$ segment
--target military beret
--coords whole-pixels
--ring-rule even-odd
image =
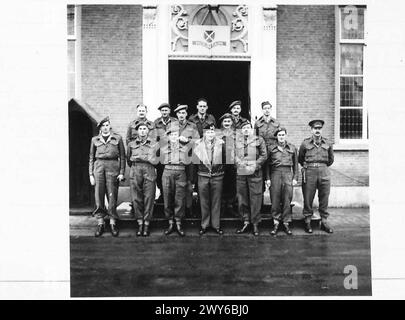
[[[270,105],[268,106],[272,107],[271,103],[268,101],[263,101],[261,104],[262,109],[265,105]]]
[[[235,105],[239,105],[241,106],[242,104],[240,100],[235,100],[237,101],[233,101],[230,105],[229,104],[228,111],[232,111],[231,110]]]
[[[176,113],[181,110],[186,110],[188,109],[188,105],[184,105],[178,104],[179,105],[175,108],[174,112]]]
[[[287,129],[284,127],[279,127],[279,129],[278,127],[274,133],[274,136],[277,137],[277,134],[281,131],[285,131],[283,132],[287,133]]]
[[[166,107],[170,109],[171,108],[169,103],[163,103],[158,107],[158,111],[159,110],[162,108]]]
[[[247,121],[243,121],[240,126],[240,128],[242,128],[247,125],[251,126],[249,127],[252,128],[252,125],[250,121],[246,120]]]
[[[323,126],[325,122],[323,120],[315,119],[316,120],[311,120],[308,124],[311,128],[317,125],[319,125],[323,127]]]
[[[219,118],[219,122],[221,122],[225,119],[230,118],[228,119],[232,119],[232,115],[230,113],[226,113],[224,114]]]
[[[207,122],[206,126],[205,124],[205,129],[215,129],[216,127],[214,122]]]
[[[135,125],[135,129],[138,130],[140,126],[144,126],[148,128],[149,130],[149,127],[147,123],[143,122],[139,122]]]
[[[106,122],[110,122],[110,120],[109,116],[108,116],[104,118],[100,121],[99,122],[97,125],[97,127],[99,130],[101,126]]]

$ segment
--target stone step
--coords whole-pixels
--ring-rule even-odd
[[[131,212],[131,206],[129,202],[122,202],[117,208],[117,212],[120,220],[126,221],[127,220],[129,221],[136,220]],[[198,204],[194,204],[192,211],[188,210],[186,211],[185,220],[192,221],[201,221],[201,215],[200,210]],[[164,213],[163,203],[156,203],[154,207],[154,212],[153,217],[153,221],[166,220]],[[91,215],[94,209],[95,208],[89,207],[84,207],[80,208],[70,208],[70,216]],[[221,221],[239,221],[240,218],[236,209],[231,211],[227,211],[221,214]],[[292,203],[293,220],[303,220],[302,207],[296,203]],[[270,215],[271,205],[264,205],[262,209],[262,216],[263,220],[271,220],[271,213]],[[313,220],[319,220],[320,218],[319,214],[316,210],[313,217]]]

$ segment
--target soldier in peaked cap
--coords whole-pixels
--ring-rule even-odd
[[[107,215],[110,219],[111,232],[113,236],[118,236],[119,231],[116,225],[116,221],[118,217],[116,210],[118,194],[119,182],[124,180],[125,164],[125,153],[123,141],[119,134],[112,132],[109,116],[100,121],[97,126],[100,132],[98,136],[93,137],[91,141],[89,157],[89,171],[90,183],[95,186],[95,196],[96,208],[93,214],[97,219],[98,225],[95,234],[96,238],[100,236],[104,233],[104,219]],[[105,196],[108,200],[108,208],[105,207]]]
[[[208,103],[206,99],[205,98],[201,98],[197,100],[197,113],[194,114],[189,117],[189,121],[190,121],[196,124],[200,138],[202,138],[204,129],[208,129],[213,123],[215,127],[216,126],[216,122],[215,117],[211,114],[207,113],[208,107]]]
[[[177,122],[177,118],[170,116],[171,110],[171,106],[167,103],[162,103],[158,108],[161,114],[161,116],[157,118],[154,122],[155,131],[155,135],[156,141],[162,144],[166,143],[165,140],[167,140],[166,130],[171,124]],[[162,202],[163,193],[162,184],[163,165],[160,163],[156,165],[157,174],[157,178],[156,182],[158,187],[160,191],[160,196],[157,202]]]
[[[333,145],[327,139],[322,136],[322,129],[325,121],[317,119],[309,122],[311,128],[312,136],[304,140],[301,145],[299,150],[298,161],[302,167],[302,188],[304,203],[303,213],[305,217],[305,229],[307,233],[312,233],[311,222],[311,218],[313,214],[313,202],[316,191],[318,189],[319,206],[319,210],[321,217],[320,228],[328,233],[333,233],[332,228],[328,225],[327,220],[329,213],[327,212],[329,195],[330,194],[331,178],[330,172],[328,167],[332,165],[334,161]]]
[[[149,131],[149,137],[155,139],[154,127],[154,123],[146,118],[147,112],[147,106],[142,104],[138,104],[136,107],[136,119],[130,122],[128,126],[126,138],[126,144],[128,145],[130,141],[132,141],[136,139],[138,133],[136,129],[137,124],[142,123],[146,123],[148,127]]]
[[[232,115],[233,124],[233,128],[236,130],[237,129],[241,129],[242,124],[248,120],[240,115],[242,108],[241,109],[242,104],[240,100],[235,100],[237,101],[233,101],[228,108],[228,112]]]
[[[157,151],[158,153],[158,143],[153,139],[148,137],[149,131],[147,123],[139,123],[135,126],[138,131],[137,138],[128,144],[127,153],[127,161],[130,168],[130,190],[136,221],[137,219],[139,230],[138,228],[137,236],[149,236],[149,225],[152,218],[155,197],[156,185],[156,173],[155,166],[158,162]]]
[[[285,231],[288,235],[293,234],[289,227],[289,224],[292,220],[291,203],[293,195],[293,186],[297,184],[298,170],[297,150],[295,146],[286,141],[287,130],[280,126],[274,133],[274,135],[277,139],[277,143],[270,146],[268,150],[269,152],[269,167],[267,171],[267,179],[266,183],[270,188],[270,195],[272,204],[271,208],[271,212],[273,219],[273,230],[271,231],[271,235],[276,236],[280,222],[283,223]]]

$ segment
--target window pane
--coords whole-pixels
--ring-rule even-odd
[[[74,40],[70,40],[69,42],[68,40],[68,72],[75,72],[75,42]]]
[[[68,76],[68,97],[69,101],[70,99],[75,97],[75,74],[73,73],[69,73]]]
[[[341,74],[343,75],[347,74],[354,75],[363,75],[363,45],[353,44],[341,44]]]
[[[73,5],[68,5],[67,8],[67,34],[70,35],[74,35],[75,33],[75,28],[74,30],[75,25],[74,21],[75,19],[74,8],[76,7]]]
[[[340,106],[347,107],[363,107],[363,77],[340,77]]]
[[[340,139],[362,139],[362,116],[363,109],[340,109]]]
[[[354,6],[346,6],[341,8],[341,39],[364,39],[364,16],[365,8],[357,8]]]

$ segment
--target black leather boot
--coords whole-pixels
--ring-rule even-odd
[[[98,224],[96,228],[95,235],[95,237],[99,237],[104,233],[105,229],[104,224]]]
[[[139,223],[141,224],[138,224],[138,230],[136,234],[137,237],[142,236],[143,232],[143,224]]]
[[[150,226],[145,224],[144,226],[143,235],[145,237],[149,236],[150,234],[149,227]]]

